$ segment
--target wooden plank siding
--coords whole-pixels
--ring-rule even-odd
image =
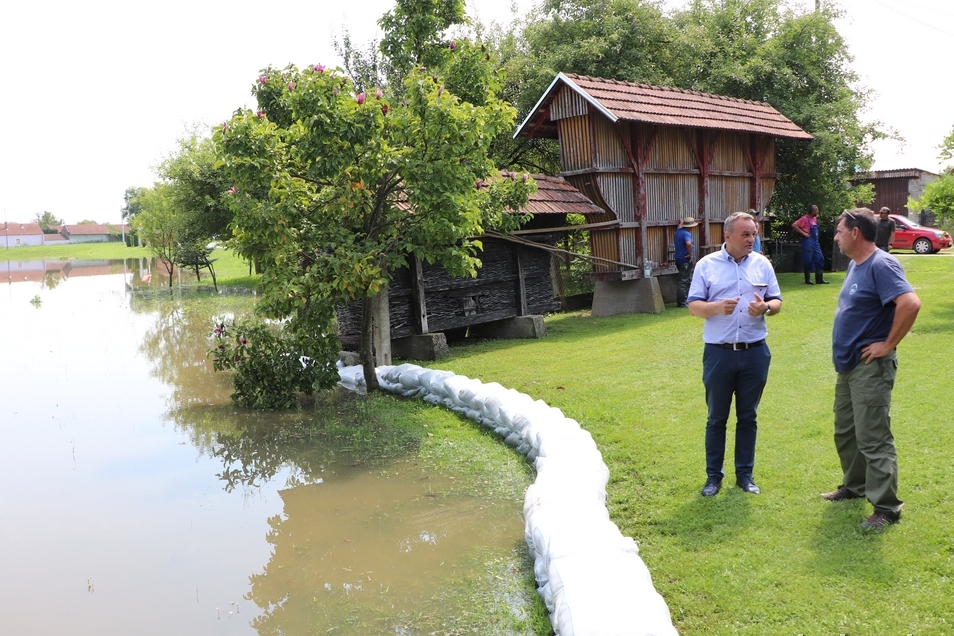
[[[775,137],[808,139],[812,138],[768,104],[664,87],[560,73],[517,131],[516,136],[548,136],[559,140],[562,176],[604,212],[587,215],[588,223],[617,220],[617,227],[590,231],[593,256],[606,260],[594,264],[593,280],[623,280],[642,277],[643,264],[651,260],[656,274],[675,273],[672,241],[680,218],[694,215],[701,223],[691,231],[698,246],[717,246],[723,242],[723,220],[733,212],[754,209],[761,213],[769,206],[775,185]]]
[[[652,260],[655,274],[675,272],[672,241],[680,218],[687,216],[698,217],[702,225],[692,233],[698,245],[721,243],[723,220],[733,212],[765,208],[774,190],[774,138],[729,131],[699,131],[629,122],[612,123],[596,109],[580,116],[581,104],[576,93],[568,87],[559,92],[551,107],[559,112],[549,117],[556,122],[564,177],[591,200],[606,211],[606,215],[588,215],[588,223],[614,219],[620,223],[615,229],[591,231],[591,248],[595,257],[631,265],[632,269],[604,262],[594,264],[594,278],[604,280],[642,277],[642,263]]]
[[[394,273],[388,291],[391,338],[400,338],[423,333],[440,332],[522,315],[556,312],[562,307],[553,294],[551,279],[551,256],[546,251],[493,238],[485,237],[480,255],[483,264],[475,278],[454,278],[439,263],[420,265],[419,284],[415,263]],[[338,336],[345,347],[356,347],[360,341],[361,303],[356,301],[338,308]],[[536,241],[549,244],[555,243],[558,233],[535,236]],[[423,330],[422,317],[418,312],[419,301],[423,296],[425,306]]]

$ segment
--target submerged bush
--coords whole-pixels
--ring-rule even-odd
[[[247,321],[218,323],[212,333],[216,344],[208,352],[216,371],[235,370],[231,398],[240,405],[257,410],[277,410],[296,406],[300,394],[310,395],[315,391],[332,386],[339,380],[335,363],[338,347],[335,339],[324,335],[309,337],[303,330],[286,328],[289,323],[275,324]]]

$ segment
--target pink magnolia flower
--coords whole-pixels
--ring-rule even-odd
[[[222,133],[224,134],[227,132],[228,128],[228,124],[227,122],[223,122],[222,129]]]
[[[258,110],[257,113],[256,112],[258,118],[261,119],[265,117],[265,112],[262,110]]]
[[[245,337],[243,336],[242,335],[239,339],[240,344],[244,346],[245,345],[247,344],[247,341]]]
[[[441,96],[443,92],[444,88],[442,85],[438,90],[438,96]]]
[[[380,100],[383,95],[383,93],[381,89],[379,88],[376,89],[375,98]]]
[[[227,190],[228,194],[233,194],[237,193],[237,187],[233,185]]]
[[[485,187],[485,184],[483,180],[479,180],[475,181],[475,186],[477,189],[481,189]]]
[[[290,92],[294,90],[294,84],[293,82],[289,82],[287,86],[289,91]]]
[[[333,90],[333,94],[336,98],[337,97],[339,93],[339,90],[336,86]]]
[[[449,49],[452,51],[456,50],[456,42],[452,41],[450,41],[449,44]]]
[[[267,83],[268,79],[268,77],[264,75],[260,75],[258,79],[259,83],[263,85]]]
[[[529,175],[526,173],[524,173],[522,179],[522,180],[525,184],[528,180],[529,179]]]
[[[313,67],[314,71],[318,73],[323,73],[326,67],[322,64],[318,64]]]
[[[383,115],[387,115],[389,108],[387,104],[383,104],[381,107],[382,113]]]
[[[364,103],[366,96],[364,92],[360,92],[356,97],[356,100],[359,105]]]

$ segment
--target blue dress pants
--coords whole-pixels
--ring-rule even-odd
[[[723,467],[725,452],[727,423],[733,398],[736,404],[735,469],[737,479],[752,476],[754,466],[757,431],[757,409],[767,380],[771,357],[771,353],[767,344],[745,350],[737,351],[706,343],[703,360],[703,382],[705,387],[708,416],[705,439],[706,453],[706,470],[708,478],[720,480],[724,477]]]

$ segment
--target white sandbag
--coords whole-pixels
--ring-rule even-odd
[[[421,382],[420,378],[427,370],[423,368],[415,365],[411,368],[402,370],[398,375],[398,379],[399,383],[408,388],[421,388]]]
[[[597,495],[600,501],[605,504],[606,500],[606,488],[609,478],[609,470],[602,461],[581,461],[576,458],[569,458],[538,456],[534,462],[537,472],[536,485],[553,489],[557,491],[563,490],[568,491],[576,488],[585,489]]]
[[[549,567],[549,590],[552,595],[554,609],[550,619],[558,636],[677,636],[666,604],[653,587],[648,571],[638,555],[610,551],[601,555],[591,553],[552,560]]]
[[[539,592],[547,607],[556,636],[676,636],[666,604],[654,588],[648,571],[640,558],[635,541],[623,535],[610,519],[605,503],[609,472],[591,434],[557,408],[496,383],[485,383],[449,372],[405,364],[379,367],[377,373],[381,387],[406,396],[418,396],[430,404],[442,405],[494,430],[507,443],[534,463],[537,471],[536,481],[526,491],[524,504],[525,538],[534,566]],[[363,391],[365,384],[362,366],[345,367],[339,364],[340,384],[350,390]]]
[[[431,394],[435,394],[443,398],[448,397],[447,390],[445,384],[446,379],[455,375],[453,372],[447,371],[427,369],[419,376],[419,380],[422,384]]]

